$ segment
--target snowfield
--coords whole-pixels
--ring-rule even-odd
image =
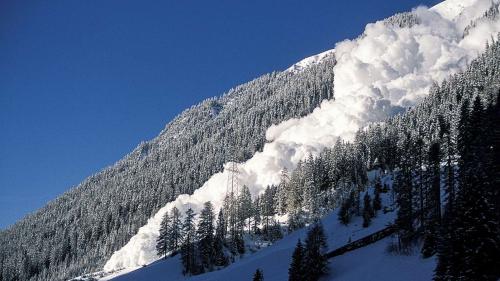
[[[240,183],[249,186],[253,197],[261,193],[267,185],[279,183],[280,171],[285,167],[292,171],[299,161],[310,155],[316,156],[326,147],[331,147],[339,137],[350,141],[357,130],[372,122],[378,122],[417,104],[429,91],[432,85],[461,70],[484,49],[486,41],[500,31],[499,18],[494,22],[482,21],[463,38],[463,27],[480,16],[491,6],[492,0],[449,0],[430,9],[423,7],[416,8],[413,12],[420,20],[419,24],[404,28],[388,25],[381,21],[367,25],[363,35],[357,39],[344,41],[337,44],[335,49],[304,60],[291,67],[289,71],[298,71],[313,64],[320,63],[325,56],[335,55],[337,60],[335,68],[335,100],[325,101],[309,115],[299,119],[291,119],[268,129],[266,136],[269,142],[247,162],[239,164]],[[156,280],[161,277],[170,280],[186,280],[181,274],[178,257],[149,264],[157,260],[155,245],[161,220],[164,214],[175,206],[182,212],[191,207],[198,214],[204,202],[211,201],[217,211],[221,207],[225,195],[229,172],[225,170],[213,176],[191,195],[184,194],[158,211],[123,248],[113,254],[104,267],[105,271],[140,268],[112,280]],[[366,248],[332,259],[332,276],[333,280],[377,280],[377,273],[389,272],[382,280],[429,280],[434,261],[422,261],[418,256],[392,257],[383,251],[387,241],[383,240]],[[303,238],[307,230],[300,230],[289,235],[272,246],[250,255],[222,270],[191,278],[188,280],[234,280],[238,277],[250,278],[257,267],[263,269],[266,280],[286,280],[289,261],[298,238]],[[334,213],[323,219],[331,250],[345,244],[350,238],[354,240],[382,228],[393,219],[394,214],[379,215],[373,222],[373,227],[362,229],[359,219],[348,227],[340,225]],[[415,277],[397,275],[415,273]],[[346,273],[348,262],[350,267]]]

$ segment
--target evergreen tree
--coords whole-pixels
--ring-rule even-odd
[[[408,248],[415,237],[415,233],[413,223],[414,217],[413,202],[413,177],[412,170],[413,160],[411,154],[413,143],[411,136],[407,133],[401,142],[401,151],[400,170],[397,174],[393,185],[397,198],[398,211],[396,221],[396,225],[398,229],[398,235],[399,249],[403,250]]]
[[[319,218],[320,214],[319,207],[319,200],[320,196],[319,189],[317,185],[315,180],[314,169],[314,160],[310,154],[308,159],[305,163],[304,176],[305,182],[304,180],[303,197],[303,205],[308,215],[309,222],[316,222]]]
[[[273,221],[273,217],[276,213],[275,207],[274,194],[275,189],[273,186],[269,186],[265,189],[264,193],[261,198],[261,213],[263,217],[264,223],[263,233],[268,237],[266,238],[270,238],[269,232],[270,228],[271,225]]]
[[[261,214],[260,197],[258,196],[256,196],[255,200],[254,200],[252,205],[253,205],[252,209],[253,213],[253,233],[256,234],[260,234],[260,230],[259,226],[261,222]]]
[[[184,221],[182,225],[183,235],[183,239],[181,249],[181,258],[183,266],[183,274],[199,274],[199,267],[195,245],[196,229],[194,221],[195,215],[194,211],[190,208],[186,211]]]
[[[438,235],[438,231],[441,225],[441,212],[440,191],[441,187],[440,185],[441,181],[440,164],[440,146],[438,142],[431,144],[428,155],[428,167],[426,179],[427,192],[425,212],[426,216],[424,239],[422,250],[422,254],[424,258],[434,255],[436,251]]]
[[[358,190],[354,190],[352,194],[353,195],[352,200],[353,203],[352,204],[351,213],[355,214],[356,216],[360,216],[361,214],[360,193]]]
[[[256,272],[255,272],[252,280],[255,281],[263,281],[264,279],[264,278],[262,270],[258,269],[257,268]]]
[[[244,185],[239,196],[238,201],[239,206],[238,209],[238,217],[239,221],[243,226],[247,224],[248,230],[249,234],[250,233],[252,213],[253,212],[253,208],[251,194],[249,188],[245,185]],[[248,223],[245,222],[248,220]]]
[[[343,202],[340,208],[338,215],[339,220],[342,224],[346,225],[350,222],[351,216],[351,211],[353,203],[354,198],[354,194],[355,193],[351,192],[349,197],[346,198]]]
[[[374,213],[377,211],[382,209],[382,204],[380,194],[382,191],[382,186],[379,180],[375,184],[374,189],[374,193],[373,204],[372,202]]]
[[[169,251],[168,242],[168,237],[170,226],[170,218],[168,214],[168,212],[166,212],[162,219],[162,221],[160,225],[159,234],[156,246],[157,254],[159,257],[163,257],[165,258],[168,251]]]
[[[446,207],[448,211],[452,211],[455,195],[455,181],[456,177],[455,172],[455,167],[454,163],[455,159],[455,150],[456,144],[454,139],[452,135],[452,130],[450,122],[445,120],[441,114],[438,118],[439,122],[439,134],[441,142],[444,146],[444,150],[446,163],[444,168],[445,176],[444,184],[444,189],[447,195],[447,203]]]
[[[168,245],[168,249],[171,251],[175,251],[179,249],[180,248],[182,233],[182,226],[181,215],[178,209],[174,206],[171,211],[171,226],[167,234]]]
[[[228,264],[228,260],[224,252],[224,248],[226,233],[226,225],[224,217],[224,213],[221,208],[218,215],[217,223],[214,240],[213,261],[215,266],[225,266]]]
[[[370,225],[371,221],[371,220],[374,216],[374,211],[371,204],[371,199],[367,191],[364,196],[363,216],[363,227],[367,227]]]
[[[210,201],[204,203],[204,207],[200,214],[197,232],[198,241],[201,266],[205,269],[211,271],[215,263],[214,240],[214,218],[213,207]]]
[[[301,239],[299,239],[292,255],[292,260],[288,271],[289,277],[288,281],[301,281],[306,280],[304,264],[304,259],[305,251],[300,240]]]
[[[287,207],[287,197],[289,185],[290,178],[286,167],[285,166],[281,172],[280,183],[278,186],[277,197],[276,201],[277,203],[277,210],[278,214],[282,215],[286,213]]]
[[[297,210],[302,208],[303,186],[303,162],[299,161],[296,168],[292,173],[290,181],[286,198],[287,198],[286,206],[287,208],[287,213],[291,213]]]
[[[289,231],[293,231],[304,227],[305,225],[304,214],[301,208],[297,210],[293,211],[288,215],[288,225]]]
[[[315,223],[308,232],[305,242],[304,268],[305,278],[304,280],[309,281],[317,281],[327,270],[328,261],[325,255],[327,249],[326,238],[323,227],[321,223]]]

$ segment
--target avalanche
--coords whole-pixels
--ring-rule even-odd
[[[354,40],[346,40],[337,44],[334,50],[328,51],[289,68],[292,73],[314,63],[321,63],[321,58],[333,53],[338,61],[335,67],[335,100],[325,101],[308,116],[298,119],[291,119],[268,129],[266,136],[268,143],[248,161],[239,165],[241,183],[250,187],[253,196],[261,193],[268,184],[278,184],[280,171],[285,167],[292,171],[297,163],[309,155],[317,155],[323,148],[332,146],[338,137],[351,140],[358,129],[371,122],[380,121],[418,103],[427,94],[434,83],[439,83],[446,77],[461,70],[484,49],[487,40],[500,31],[500,21],[481,21],[463,38],[463,31],[466,25],[483,14],[492,4],[491,0],[449,0],[430,9],[423,7],[416,8],[412,13],[419,18],[419,23],[410,27],[401,27],[381,21],[367,25],[362,36]],[[169,203],[157,212],[122,249],[114,253],[104,267],[106,271],[135,267],[150,263],[156,260],[155,244],[162,216],[174,206],[183,211],[191,207],[198,213],[205,201],[212,201],[216,209],[220,208],[225,193],[229,172],[225,170],[214,175],[191,195],[181,195],[174,201]]]
[[[126,281],[139,280],[159,280],[167,276],[169,280],[211,281],[234,280],[249,280],[257,268],[263,270],[265,280],[288,280],[288,270],[291,256],[298,239],[304,240],[307,230],[302,229],[292,233],[269,247],[263,249],[258,252],[244,257],[224,269],[196,276],[187,277],[181,273],[181,262],[178,255],[166,260],[162,260],[119,276],[111,275],[100,280]],[[411,280],[430,280],[435,266],[435,259],[423,259],[416,255],[403,256],[399,255],[392,255],[385,253],[390,237],[357,250],[334,258],[330,260],[331,267],[328,274],[321,280],[384,280],[388,281]],[[342,225],[338,220],[337,215],[338,210],[334,210],[322,220],[328,239],[329,251],[342,246],[350,240],[354,241],[382,229],[394,220],[396,214],[394,211],[385,213],[379,211],[369,228],[362,228],[362,217],[355,217],[351,223],[347,226]],[[384,207],[394,208],[390,193],[386,193],[381,196]],[[386,175],[381,178],[382,183],[392,184],[392,175]],[[370,176],[374,177],[376,173],[372,172]],[[368,190],[373,193],[373,187]]]

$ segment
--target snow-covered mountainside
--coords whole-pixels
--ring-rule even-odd
[[[266,280],[287,280],[289,264],[291,260],[292,253],[298,239],[304,240],[307,229],[302,229],[292,233],[269,247],[261,250],[254,254],[249,254],[227,268],[198,276],[194,276],[190,278],[186,278],[179,269],[182,267],[179,259],[175,258],[169,259],[152,264],[122,276],[114,278],[105,278],[102,280],[128,281],[129,280],[154,280],[159,279],[163,276],[168,276],[170,280],[174,281],[179,280],[199,280],[210,281],[235,280],[244,277],[242,280],[249,280],[256,268],[262,269],[265,274]],[[337,216],[338,208],[322,220],[328,239],[328,249],[333,250],[342,246],[350,240],[355,240],[382,229],[394,221],[395,215],[394,211],[384,214],[381,210],[377,217],[373,220],[373,224],[368,228],[362,228],[362,218],[356,217],[350,225],[346,226],[342,225],[338,220]],[[395,203],[391,201],[390,192],[382,195],[383,205],[391,209]],[[390,176],[382,177],[382,182],[390,184],[392,180]],[[336,277],[338,269],[333,269],[331,274]],[[369,189],[372,194],[374,189]],[[412,257],[412,259],[418,259],[418,257]],[[396,280],[401,280],[394,276]],[[429,273],[432,271],[432,265]],[[422,265],[418,268],[422,269]]]
[[[354,191],[366,184],[357,187],[351,175],[340,167],[352,165],[351,160],[343,158],[348,146],[337,143],[334,148],[321,154],[313,162],[307,161],[293,172],[287,184],[279,183],[278,192],[270,204],[282,205],[280,197],[293,198],[296,188],[302,189],[298,196],[305,200],[303,212],[312,212],[307,202],[307,190],[311,188],[308,173],[317,174],[311,181],[319,186],[332,181],[333,192],[343,194],[340,206],[333,209],[321,220],[327,235],[328,250],[336,250],[329,253],[329,271],[319,280],[432,280],[440,255],[424,253],[428,233],[421,228],[429,229],[431,221],[421,219],[421,212],[436,204],[447,210],[452,197],[447,176],[455,164],[447,160],[450,156],[447,145],[451,131],[457,131],[464,122],[464,108],[468,108],[469,100],[475,99],[474,110],[478,110],[477,101],[482,100],[484,104],[490,104],[482,120],[477,120],[483,128],[477,132],[490,132],[496,130],[497,141],[487,158],[486,163],[498,157],[500,131],[497,127],[500,116],[500,107],[497,100],[500,95],[500,42],[496,41],[477,59],[472,62],[465,71],[449,78],[438,88],[433,88],[429,97],[413,109],[389,119],[383,124],[374,125],[364,130],[357,136],[356,145],[360,151],[368,150],[368,158],[358,160],[369,162],[368,166],[382,166],[394,171],[382,173],[379,168],[367,173],[367,190],[356,191],[364,195],[363,211],[356,207]],[[180,254],[148,264],[115,271],[111,274],[102,272],[93,276],[98,277],[106,276],[101,280],[155,280],[165,278],[169,280],[249,280],[257,269],[264,272],[265,280],[287,280],[293,252],[298,239],[305,240],[307,227],[287,234],[284,238],[260,250],[260,234],[252,231],[247,234],[246,244],[253,246],[227,267],[195,276],[184,275]],[[415,218],[414,242],[408,247],[401,247],[405,233],[401,220],[405,219],[405,208],[410,207]],[[427,148],[419,147],[419,140],[424,137],[432,144],[428,149],[432,152],[432,147],[443,145],[442,155],[424,152]],[[375,207],[376,190],[382,190],[381,201],[374,218],[366,220],[365,215],[370,214],[366,205]],[[476,220],[499,221],[494,215],[481,212]],[[405,197],[408,166],[410,170],[410,197]],[[387,234],[366,243],[368,238],[380,230]],[[329,197],[318,189],[314,194],[322,200]],[[345,183],[350,184],[351,196],[345,196]],[[345,222],[343,212],[357,215]],[[467,165],[484,167],[479,159]],[[432,195],[430,182],[439,191],[437,195]],[[473,243],[484,245],[485,238],[481,237]],[[278,212],[274,219],[285,222]],[[498,240],[500,236],[493,234],[488,239]],[[479,140],[496,135],[480,135]],[[336,180],[337,176],[345,175],[344,179]],[[472,246],[474,252],[481,250],[476,246]],[[307,180],[297,181],[297,175]],[[488,192],[478,191],[481,197]],[[453,276],[443,280],[457,280]],[[279,194],[280,190],[286,190],[285,195]],[[460,227],[455,221],[451,227]],[[354,157],[367,157],[354,153]],[[485,280],[498,280],[489,276]],[[480,265],[489,260],[479,260]],[[263,199],[265,205],[267,187]],[[486,232],[473,234],[484,236]],[[328,210],[327,203],[321,207]],[[457,146],[461,146],[462,141],[458,140]],[[479,184],[474,189],[484,188]],[[478,200],[472,199],[473,204],[477,204]],[[362,245],[355,248],[347,245]],[[496,247],[497,254],[500,254],[500,248]],[[481,175],[481,180],[489,175]],[[432,216],[432,211],[424,216]],[[496,245],[490,245],[493,251]],[[497,270],[494,276],[500,276]]]
[[[234,180],[235,166],[239,172],[235,179],[238,187],[247,187],[251,204],[270,207],[282,181],[284,170],[292,171],[298,199],[275,205],[289,205],[276,216],[283,223],[287,218],[312,220],[337,208],[351,188],[363,189],[367,170],[382,165],[390,169],[397,168],[397,155],[415,149],[407,138],[420,134],[426,149],[440,135],[450,138],[444,146],[452,152],[456,145],[459,109],[464,100],[472,101],[475,96],[482,96],[486,107],[499,87],[494,81],[498,81],[498,43],[491,47],[500,30],[499,0],[448,0],[431,8],[421,7],[368,25],[358,38],[337,43],[333,49],[300,61],[284,71],[268,74],[232,89],[222,96],[206,100],[186,110],[168,124],[155,139],[142,143],[126,157],[88,179],[0,234],[0,280],[62,280],[100,270],[102,274],[127,280],[157,278],[159,273],[183,280],[178,256],[158,262],[157,243],[163,218],[177,209],[183,214],[190,208],[198,215],[208,200],[216,212],[224,206],[230,180]],[[287,264],[297,238],[305,235],[306,230],[298,230],[288,236],[269,247],[239,259],[224,269],[191,277],[195,280],[216,280],[251,274],[257,265],[264,269],[267,280],[286,280],[286,265],[276,269],[268,260],[285,259]],[[361,273],[378,268],[398,276],[393,267],[418,270],[427,278],[436,264],[432,259],[423,261],[416,255],[407,258],[384,256],[358,267],[358,271],[342,270],[342,266],[356,259],[368,259],[359,253],[378,253],[386,243],[382,240],[358,251],[348,253],[337,258],[340,267],[331,266],[332,278],[348,280],[362,279]],[[330,249],[343,245],[353,233],[367,234],[395,218],[390,213],[377,217],[370,229],[352,225],[343,229],[336,221],[333,213],[323,219],[328,231]],[[267,207],[257,217],[273,221],[275,217]],[[317,181],[324,184],[316,186],[315,178],[328,177]],[[322,174],[314,169],[327,166]],[[430,95],[433,99],[418,107]],[[481,57],[485,50],[489,50],[489,56]],[[266,224],[266,233],[272,228]]]
[[[290,67],[286,70],[288,72],[297,73],[311,66],[319,63],[325,59],[325,58],[334,56],[334,50],[328,50],[323,52],[304,59],[296,63]]]
[[[246,254],[233,264],[224,269],[196,276],[187,277],[183,275],[181,270],[182,266],[179,255],[165,260],[161,260],[143,267],[139,267],[110,275],[98,280],[128,281],[139,280],[159,280],[167,277],[172,281],[188,280],[193,281],[215,281],[250,280],[257,267],[264,272],[265,280],[287,280],[291,256],[298,239],[305,240],[307,227],[291,233],[274,244],[255,253]],[[398,281],[403,280],[422,281],[431,279],[435,263],[434,259],[422,259],[417,253],[401,257],[388,253],[387,248],[392,238],[389,237],[364,248],[330,259],[331,266],[328,274],[323,280],[370,280],[377,280]],[[321,220],[326,232],[328,244],[328,250],[334,250],[346,244],[383,229],[394,222],[396,212],[395,204],[390,190],[381,196],[383,208],[388,211],[378,211],[370,226],[365,229],[362,225],[362,217],[357,217],[347,226],[340,223],[337,217],[338,209],[336,209]],[[384,175],[377,171],[370,172],[371,183],[368,191],[373,197],[373,180],[379,175],[382,183],[392,187],[392,175]]]
[[[280,183],[280,171],[284,168],[294,170],[298,162],[310,155],[317,156],[324,148],[333,146],[339,137],[345,140],[352,140],[357,130],[371,123],[381,121],[419,103],[429,92],[432,86],[443,81],[447,77],[462,70],[484,50],[487,41],[500,30],[499,18],[480,22],[464,36],[465,22],[470,22],[482,16],[489,7],[499,4],[488,0],[462,1],[449,0],[431,9],[420,7],[411,12],[412,17],[402,14],[399,24],[397,16],[389,22],[384,21],[368,24],[362,36],[354,40],[347,40],[337,44],[334,51],[337,63],[334,67],[335,81],[335,100],[325,101],[310,114],[304,117],[291,119],[269,128],[266,133],[267,142],[261,152],[257,152],[246,162],[239,164],[241,184],[248,186],[253,196],[262,193],[267,185]],[[106,264],[104,269],[109,271],[140,266],[157,260],[155,245],[161,220],[164,214],[175,206],[182,211],[192,208],[197,212],[201,210],[203,202],[211,201],[216,209],[221,208],[227,189],[227,181],[229,174],[228,169],[215,174],[191,195],[181,195],[158,211],[123,248],[116,252]],[[318,63],[324,55],[323,54],[292,67],[290,71],[306,69]],[[411,24],[401,22],[411,17]]]
[[[215,173],[223,170],[223,164],[231,159],[242,161],[248,159],[257,151],[261,150],[265,142],[265,132],[270,126],[292,118],[297,118],[309,114],[324,100],[333,99],[333,69],[335,58],[329,57],[299,73],[281,72],[270,73],[238,86],[221,96],[208,99],[184,111],[168,124],[156,138],[139,144],[137,148],[115,164],[88,178],[39,210],[27,216],[5,231],[0,231],[0,276],[8,280],[28,279],[37,280],[63,280],[100,269],[115,251],[124,246],[140,227],[147,223],[148,219],[167,203],[173,200],[180,194],[189,194],[198,188]],[[30,268],[22,267],[28,261]],[[26,245],[38,245],[33,248]]]

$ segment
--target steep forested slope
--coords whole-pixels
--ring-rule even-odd
[[[380,229],[391,222],[396,234],[377,243],[331,260],[330,271],[324,280],[371,280],[375,276],[382,280],[430,280],[436,270],[436,280],[497,280],[500,250],[499,205],[500,193],[498,189],[499,173],[500,133],[498,125],[500,114],[498,99],[500,95],[500,35],[466,70],[450,77],[440,85],[435,86],[421,104],[405,113],[359,130],[353,143],[338,142],[333,148],[327,149],[316,158],[310,158],[291,173],[288,180],[268,189],[253,201],[255,213],[251,214],[258,221],[281,219],[277,215],[288,214],[288,230],[303,227],[305,222],[313,223],[317,216],[330,212],[323,220],[330,248],[334,249]],[[173,280],[233,280],[238,277],[249,280],[256,269],[263,269],[265,278],[272,280],[286,280],[293,247],[299,237],[304,236],[305,230],[301,229],[290,234],[269,247],[256,253],[246,253],[225,269],[195,276],[182,275],[180,255],[153,263],[112,280],[154,280],[168,276]],[[375,209],[376,217],[366,218],[367,202],[359,203],[360,195],[365,194],[365,198],[375,197],[377,182],[382,194],[381,206]],[[266,226],[250,231],[247,235],[258,241],[266,232]],[[379,179],[377,173],[366,173],[370,169],[385,171]],[[300,212],[299,223],[295,219],[294,212]],[[366,188],[366,179],[372,188]],[[389,194],[384,185],[392,189]],[[342,207],[335,209],[343,201]],[[301,227],[293,226],[294,222]]]
[[[114,165],[92,176],[43,208],[0,233],[0,280],[59,280],[100,268],[111,254],[125,244],[158,209],[184,193],[191,194],[215,173],[221,170],[224,163],[233,158],[243,162],[264,146],[266,128],[291,118],[308,115],[325,99],[333,99],[333,71],[336,61],[332,54],[301,70],[269,74],[234,89],[221,97],[207,100],[185,111],[170,123],[155,140],[140,144],[135,150]],[[361,162],[367,169],[378,165],[392,169],[399,165],[397,155],[411,151],[403,146],[406,135],[421,134],[424,145],[419,146],[422,152],[439,134],[440,125],[457,122],[457,104],[465,97],[490,94],[499,89],[494,82],[498,77],[498,44],[494,44],[465,74],[454,77],[440,87],[435,87],[426,103],[405,115],[390,119],[386,125],[374,125],[367,130],[358,133],[354,144],[341,144],[328,151],[329,162],[344,166],[334,166],[332,176],[325,178],[330,182],[320,187],[329,191],[321,195],[337,197],[350,191],[337,192],[340,184],[344,187],[350,187],[350,176],[355,175],[355,185],[359,185],[361,174],[351,166],[345,165],[346,157],[358,166]],[[405,30],[387,30],[404,38],[411,27],[421,20],[412,13],[405,13],[386,20],[384,24],[397,26]],[[495,19],[499,6],[492,3],[493,10],[476,22],[471,24],[467,32],[477,35],[481,21]],[[382,74],[398,78],[396,68],[385,61],[382,68],[372,68],[371,76]],[[454,60],[445,61],[431,68],[447,75],[459,66],[448,67]],[[461,44],[453,37],[442,46],[443,53],[463,50],[455,47]],[[412,76],[418,65],[412,67],[400,63],[405,75]],[[427,84],[430,79],[402,85],[415,89]],[[386,86],[379,89],[370,88],[370,101]],[[372,27],[370,36],[383,29],[378,25]],[[405,58],[422,55],[417,49],[414,53],[406,54]],[[462,57],[456,64],[465,65],[468,55]],[[428,70],[427,61],[423,61],[421,69]],[[354,111],[354,115],[370,115],[365,112]],[[358,110],[364,107],[350,108],[346,106],[346,111]],[[347,99],[357,97],[346,91]],[[346,55],[346,48],[354,44],[345,43],[343,47]],[[433,34],[431,42],[441,38]],[[484,103],[492,101],[492,97],[483,99]],[[388,104],[376,103],[382,109]],[[456,138],[456,131],[447,134]],[[399,91],[392,96],[400,95],[405,91]]]
[[[208,99],[182,113],[166,126],[157,138],[140,144],[135,150],[112,166],[90,177],[40,210],[28,216],[0,234],[0,269],[2,280],[58,280],[96,269],[116,250],[121,247],[158,208],[183,193],[191,193],[207,180],[210,175],[221,170],[223,164],[232,156],[244,161],[263,146],[265,139],[265,131],[269,126],[291,118],[303,116],[311,112],[323,100],[333,98],[333,67],[336,61],[332,55],[320,63],[298,73],[282,72],[268,74],[233,89],[221,97]],[[238,155],[233,155],[231,147],[238,147]]]

